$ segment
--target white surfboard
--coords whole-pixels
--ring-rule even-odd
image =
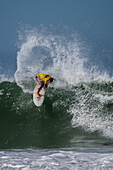
[[[45,91],[44,93],[44,87],[40,90],[39,95],[40,93],[41,97],[38,97],[37,92],[40,86],[41,85],[36,85],[33,93],[33,100],[36,106],[41,106],[43,103],[44,99],[44,95]]]

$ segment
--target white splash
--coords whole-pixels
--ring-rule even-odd
[[[30,90],[30,87],[27,85],[30,84],[32,80],[35,76],[37,74],[40,72],[44,72],[48,74],[50,74],[57,79],[56,83],[55,84],[56,87],[60,86],[64,86],[67,84],[71,84],[73,85],[81,81],[85,81],[88,77],[87,73],[88,73],[86,68],[84,66],[85,62],[87,61],[85,57],[86,50],[82,43],[78,41],[76,35],[70,40],[66,39],[66,37],[59,35],[49,35],[41,33],[40,32],[39,34],[37,30],[34,30],[30,31],[25,31],[23,37],[20,33],[19,37],[21,40],[20,51],[18,52],[17,59],[17,70],[15,73],[15,79],[18,85],[24,90]],[[24,36],[24,40],[22,42],[22,40]]]
[[[105,99],[106,97],[100,100],[102,101],[102,102],[98,101],[97,95],[86,93],[88,94],[84,95],[80,93],[82,92],[78,93],[79,103],[76,103],[70,106],[69,112],[73,115],[72,122],[73,127],[77,127],[81,126],[83,128],[87,131],[92,132],[98,131],[99,132],[103,135],[110,138],[113,138],[113,130],[112,132],[113,126],[113,113],[110,113],[110,114],[104,111],[104,107]],[[111,98],[107,98],[108,100]],[[104,100],[104,104],[103,101],[103,99]],[[100,96],[99,94],[98,96]]]

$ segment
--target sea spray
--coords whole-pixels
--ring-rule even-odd
[[[55,86],[58,87],[67,86],[65,85],[70,84],[75,85],[75,84],[88,78],[87,72],[88,74],[88,72],[84,65],[87,60],[85,57],[87,52],[86,51],[85,47],[83,46],[82,42],[78,41],[76,36],[74,36],[74,34],[72,39],[68,41],[65,36],[57,35],[43,34],[43,32],[38,33],[38,31],[34,30],[34,32],[30,30],[31,31],[25,31],[23,37],[24,35],[24,41],[21,42],[20,49],[17,56],[17,70],[15,74],[15,79],[17,83],[24,91],[29,90],[33,90],[32,85],[33,79],[38,72],[43,72],[51,75],[57,79]],[[22,39],[22,35],[18,35],[20,36],[22,41]]]

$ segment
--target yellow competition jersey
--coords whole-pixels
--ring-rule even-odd
[[[45,85],[47,84],[47,81],[52,77],[44,73],[40,73],[36,76],[39,78],[43,80]]]

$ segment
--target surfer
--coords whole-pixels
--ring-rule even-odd
[[[40,85],[40,86],[37,92],[38,97],[42,97],[41,96],[39,93],[42,87],[45,86],[47,89],[48,83],[54,82],[52,81],[55,80],[55,79],[51,77],[51,76],[44,73],[38,73],[40,74],[36,75],[36,79]]]

